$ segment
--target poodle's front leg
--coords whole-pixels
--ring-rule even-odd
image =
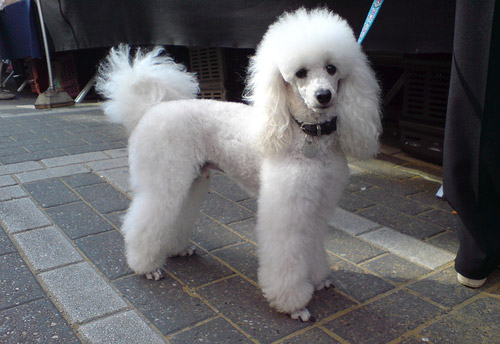
[[[293,180],[288,180],[283,174],[283,169],[268,163],[261,171],[261,185],[257,226],[259,266],[259,283],[265,296],[272,306],[281,312],[290,314],[294,318],[308,321],[310,317],[306,307],[311,298],[314,291],[314,283],[311,279],[310,266],[310,257],[316,246],[317,239],[314,232],[311,232],[310,214],[311,206],[304,198],[304,193],[298,189]]]

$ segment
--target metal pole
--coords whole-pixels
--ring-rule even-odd
[[[48,43],[46,33],[44,20],[41,5],[40,0],[35,0],[37,6],[42,34],[44,46],[45,54],[47,62],[47,66],[49,79],[49,85],[48,89],[56,90],[55,89],[55,88],[53,80],[52,68],[49,51]]]

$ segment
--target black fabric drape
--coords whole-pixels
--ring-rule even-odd
[[[458,0],[456,9],[452,71],[445,133],[443,171],[445,196],[458,213],[463,225],[458,231],[460,245],[455,262],[456,270],[467,278],[481,279],[489,275],[500,263],[500,100],[499,64],[500,60],[499,47],[500,43],[499,22],[500,13],[498,1],[493,0],[481,1]]]

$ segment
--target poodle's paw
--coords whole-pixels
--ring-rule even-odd
[[[152,272],[150,272],[145,274],[145,277],[149,280],[153,280],[157,281],[163,279],[166,275],[163,269],[159,268]]]
[[[196,254],[196,251],[194,247],[188,247],[177,255],[178,256],[183,257],[192,256]]]
[[[315,322],[315,318],[310,315],[310,313],[307,308],[304,308],[290,313],[291,318],[296,320],[300,320],[302,322],[306,322],[310,321],[311,322]]]
[[[334,287],[334,286],[330,279],[326,279],[324,280],[315,286],[315,290],[318,291],[325,289],[331,288]]]

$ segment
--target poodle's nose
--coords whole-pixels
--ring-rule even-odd
[[[319,103],[324,105],[325,104],[326,104],[331,100],[332,96],[332,94],[330,90],[325,90],[318,90],[315,95]]]

